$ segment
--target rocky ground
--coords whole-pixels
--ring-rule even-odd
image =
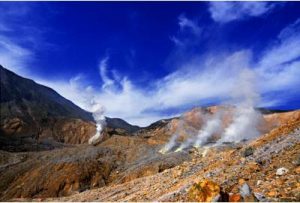
[[[74,194],[76,192],[80,192],[94,188],[97,188],[113,184],[119,184],[130,181],[134,179],[158,173],[167,169],[175,166],[190,158],[182,154],[169,155],[164,156],[157,152],[158,148],[147,143],[145,139],[136,137],[128,137],[115,135],[98,146],[80,145],[66,147],[49,151],[33,152],[13,153],[0,151],[1,156],[0,163],[0,176],[1,180],[0,187],[0,200],[8,200],[12,198],[39,198],[63,196]]]
[[[107,137],[102,143],[96,146],[92,146],[85,144],[61,144],[61,147],[49,150],[16,153],[5,151],[0,151],[0,196],[2,200],[26,201],[30,200],[43,201],[210,201],[214,200],[231,201],[300,201],[299,181],[300,177],[300,116],[299,111],[285,113],[269,114],[265,116],[265,120],[277,121],[272,123],[273,130],[261,136],[255,140],[235,144],[231,143],[215,146],[208,146],[198,149],[192,148],[179,152],[172,152],[165,154],[158,153],[169,138],[178,122],[177,118],[170,120],[163,120],[133,134],[109,134],[117,130],[106,131]],[[199,118],[199,109],[195,109],[183,116],[191,126],[201,125]]]
[[[197,149],[192,149],[185,151],[171,154],[181,154],[185,156],[189,155],[191,159],[183,162],[177,166],[149,176],[139,178],[120,184],[114,184],[97,189],[87,191],[67,197],[50,199],[45,199],[48,201],[150,201],[206,201],[210,200],[251,201],[300,201],[300,165],[299,161],[300,157],[300,118],[297,118],[261,137],[251,142],[242,144],[232,145],[226,145],[215,147]]]

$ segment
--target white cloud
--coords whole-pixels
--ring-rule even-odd
[[[238,52],[226,57],[219,56],[207,57],[204,63],[194,63],[186,65],[176,72],[169,75],[159,82],[159,88],[156,96],[160,102],[160,107],[166,108],[175,107],[183,105],[197,103],[200,105],[204,105],[206,103],[201,103],[201,100],[225,99],[228,95],[228,90],[232,89],[235,80],[235,76],[241,68],[248,68],[248,51],[241,51],[243,52]]]
[[[13,42],[8,38],[0,34],[0,61],[2,66],[10,68],[13,71],[17,73],[22,74],[24,75],[26,71],[25,68],[27,62],[32,58],[33,54],[29,49],[24,48]]]
[[[211,14],[212,19],[217,22],[224,23],[225,23],[236,20],[244,19],[248,17],[255,17],[260,16],[266,13],[274,8],[274,4],[272,4],[268,2],[254,2],[250,1],[252,2],[210,2],[210,5],[209,10]]]
[[[293,23],[282,30],[278,36],[278,39],[275,44],[265,51],[265,53],[262,58],[260,65],[261,67],[268,68],[273,67],[273,69],[280,64],[289,62],[299,57],[300,55],[300,18]]]
[[[199,26],[198,27],[197,23],[189,19],[184,15],[180,15],[178,19],[179,20],[178,23],[180,27],[181,30],[187,29],[191,29],[193,33],[197,35],[199,34],[201,30]]]
[[[282,30],[278,36],[278,40],[274,44],[268,48],[262,56],[260,62],[258,63],[257,70],[258,74],[261,75],[263,83],[262,88],[266,92],[270,91],[291,90],[296,87],[300,85],[300,78],[299,80],[300,71],[300,18],[293,23]]]

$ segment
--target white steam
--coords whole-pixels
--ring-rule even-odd
[[[178,140],[179,134],[180,133],[175,133],[171,138],[167,144],[159,151],[163,154],[164,154],[170,151],[175,145],[176,143],[177,138]]]
[[[206,143],[211,136],[215,133],[220,132],[222,126],[221,113],[217,112],[211,119],[207,121],[203,128],[204,129],[200,129],[195,142],[193,146],[197,148],[201,146]]]
[[[209,118],[204,118],[205,122],[204,127],[198,131],[197,135],[189,137],[186,141],[181,144],[180,147],[175,150],[175,152],[181,151],[193,145],[193,146],[197,148],[206,143],[211,136],[218,132],[220,132],[222,125],[222,119],[221,121],[222,112],[216,112],[214,115],[210,116],[207,117]]]
[[[224,133],[218,143],[225,142],[238,142],[242,140],[246,140],[251,139],[259,135],[259,131],[257,130],[257,126],[261,118],[261,114],[255,110],[255,106],[259,100],[259,95],[256,91],[255,84],[255,80],[256,76],[253,71],[249,69],[245,69],[241,71],[240,76],[237,82],[237,87],[234,89],[232,97],[237,102],[235,111],[233,116],[233,120],[231,124],[226,128]]]
[[[181,147],[179,147],[174,151],[177,152],[181,151],[187,148],[192,145],[193,141],[194,143],[194,139],[195,138],[191,137],[189,138],[184,142],[179,146]]]
[[[230,103],[235,105],[235,108],[233,108],[232,118],[232,122],[223,130],[223,117],[224,113],[222,109],[212,115],[207,116],[203,115],[204,117],[205,123],[199,131],[197,135],[190,134],[187,140],[180,145],[180,147],[175,150],[175,152],[180,151],[187,148],[191,146],[198,148],[207,143],[207,142],[213,135],[222,133],[221,138],[217,141],[217,145],[226,142],[237,142],[254,138],[259,135],[259,130],[258,132],[257,127],[262,117],[260,113],[255,110],[255,106],[259,101],[259,95],[256,91],[255,84],[256,84],[254,71],[249,69],[242,69],[236,82],[236,85],[232,91]],[[164,153],[170,150],[174,147],[176,139],[178,138],[178,133],[184,126],[178,124],[178,128],[176,132],[171,138],[167,145],[160,151]]]
[[[256,127],[257,126],[260,119],[260,115],[253,107],[249,106],[245,107],[239,107],[235,110],[233,122],[226,128],[224,133],[218,143],[225,142],[239,142],[243,140],[248,140],[253,138],[259,135],[259,133]]]
[[[178,127],[177,125],[176,131],[171,137],[169,141],[159,152],[163,154],[167,153],[168,152],[176,145],[176,141],[178,138],[180,134],[180,131],[183,127],[183,118],[180,118],[178,122]]]
[[[102,141],[103,138],[102,133],[103,130],[106,124],[104,113],[105,112],[104,108],[101,104],[93,102],[92,106],[92,110],[93,114],[92,114],[96,123],[96,132],[94,136],[89,139],[88,143],[91,144],[95,145]]]

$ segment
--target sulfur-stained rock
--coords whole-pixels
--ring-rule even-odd
[[[277,192],[275,191],[271,191],[267,193],[268,196],[273,197],[277,196]]]
[[[203,181],[193,184],[193,186],[189,189],[188,193],[188,197],[189,201],[210,202],[217,201],[223,201],[222,199],[222,195],[220,186],[214,182],[209,180],[203,180]]]

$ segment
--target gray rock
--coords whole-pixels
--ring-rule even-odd
[[[286,174],[289,170],[286,168],[282,167],[278,169],[277,168],[276,175],[280,176]]]
[[[243,198],[244,198],[251,195],[251,190],[247,183],[244,183],[240,188],[240,193]]]
[[[257,200],[261,202],[267,202],[268,200],[263,194],[254,192],[254,195]]]

